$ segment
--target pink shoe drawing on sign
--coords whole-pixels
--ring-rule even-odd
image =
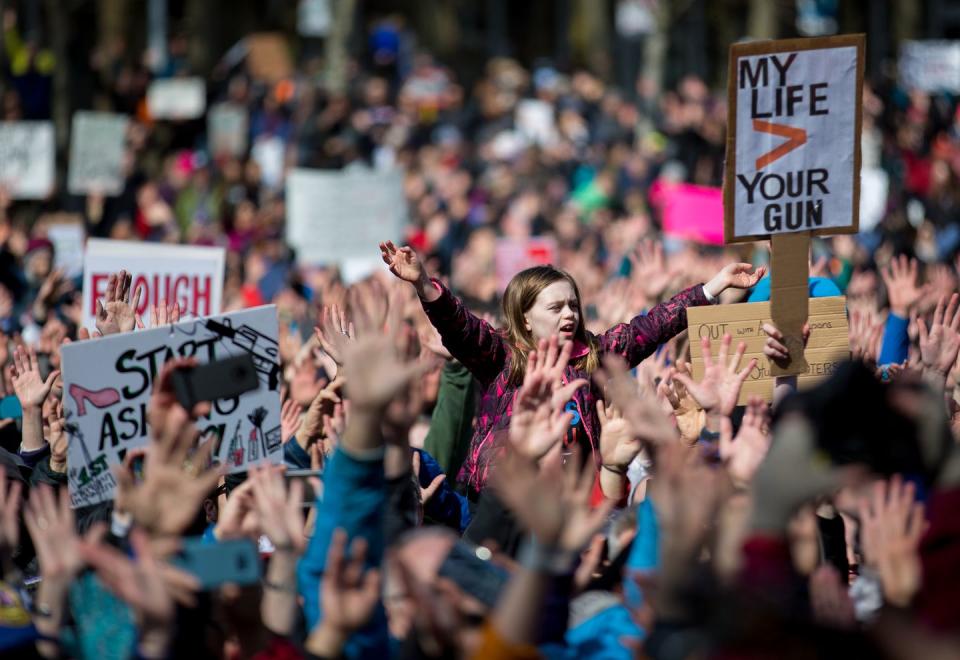
[[[114,388],[105,388],[98,390],[89,390],[77,384],[71,384],[68,390],[69,394],[73,399],[75,403],[78,416],[84,416],[86,412],[86,404],[88,401],[97,408],[104,408],[115,404],[120,401],[120,395],[118,390]]]

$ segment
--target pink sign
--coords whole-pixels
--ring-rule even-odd
[[[532,237],[525,240],[504,238],[498,239],[495,250],[495,266],[499,292],[503,292],[514,275],[520,271],[534,266],[549,264],[554,261],[556,253],[556,244],[553,239],[541,237]]]
[[[658,180],[650,187],[650,198],[653,205],[659,208],[663,232],[669,236],[711,245],[724,245],[724,230],[722,189],[682,183],[678,184]]]

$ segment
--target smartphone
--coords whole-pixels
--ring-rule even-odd
[[[501,592],[510,577],[505,570],[488,560],[480,559],[471,545],[461,540],[454,544],[449,553],[440,566],[438,575],[449,579],[465,592],[490,608],[495,606]]]
[[[316,502],[317,496],[310,482],[310,478],[315,477],[323,481],[323,470],[295,469],[288,469],[285,473],[287,480],[300,479],[303,483],[303,506],[306,507],[314,506]]]
[[[18,398],[14,394],[0,399],[0,419],[14,419],[22,417],[22,408]]]
[[[209,590],[228,583],[244,586],[257,583],[262,577],[262,567],[256,543],[246,539],[232,540],[212,543],[203,541],[201,537],[190,537],[183,540],[181,550],[172,557],[171,564],[195,576],[204,590]]]
[[[229,399],[259,388],[259,382],[255,365],[251,354],[244,354],[196,366],[191,368],[179,369],[174,372],[172,382],[175,394],[179,403],[188,411],[200,402]]]

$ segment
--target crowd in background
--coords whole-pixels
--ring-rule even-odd
[[[143,99],[152,75],[132,52],[102,53],[97,108],[130,114],[124,190],[117,196],[72,197],[60,189],[42,203],[0,199],[0,350],[4,392],[20,399],[23,420],[0,420],[4,482],[0,480],[0,650],[44,657],[653,657],[955,657],[959,650],[960,406],[957,402],[960,109],[956,98],[900,88],[894,80],[867,80],[863,100],[863,166],[885,170],[890,185],[880,224],[856,235],[815,239],[811,254],[811,295],[847,295],[852,361],[817,391],[795,394],[789,379],[778,384],[777,404],[735,405],[747,372],[729,338],[703,346],[717,358],[698,381],[690,374],[685,306],[761,299],[767,245],[707,246],[663,235],[653,183],[661,179],[719,187],[725,149],[726,95],[691,75],[663,92],[638,83],[635,100],[591,73],[494,59],[470,89],[387,19],[371,27],[365,57],[351,63],[348,90],[332,94],[319,81],[314,60],[303,59],[292,79],[270,85],[237,68],[220,67],[208,81],[208,105],[225,101],[247,112],[249,149],[238,157],[208,151],[205,121],[151,120]],[[225,479],[195,436],[196,413],[177,404],[168,378],[183,362],[165,366],[150,403],[151,445],[141,474],[121,467],[113,504],[75,513],[68,506],[59,350],[63,343],[137,328],[124,273],[115,278],[96,329],[82,327],[79,285],[56,270],[46,226],[65,212],[80,217],[89,236],[227,247],[224,312],[273,302],[279,312],[286,465],[320,472],[313,506],[301,507],[304,485],[268,468]],[[402,169],[409,221],[403,247],[381,246],[388,269],[358,283],[344,283],[333,265],[300,266],[285,239],[284,174],[294,167]],[[509,362],[523,344],[496,277],[496,238],[554,237],[556,266],[572,276],[584,346],[599,346],[600,359],[534,333],[525,368],[493,375],[483,360]],[[202,536],[214,542],[238,538],[270,539],[263,584],[203,591],[194,578],[166,564],[182,536]],[[52,62],[17,38],[16,16],[4,15],[8,67],[0,120],[49,118]],[[517,128],[516,106],[527,98],[552,107],[554,134],[539,140]],[[478,429],[489,429],[497,448],[477,482]],[[590,410],[571,409],[570,375],[588,378]],[[171,40],[167,76],[189,75],[182,41]],[[624,327],[650,334],[641,346],[625,346],[608,334]],[[176,300],[151,310],[154,326],[180,318]],[[765,355],[777,361],[785,349],[771,326]],[[588,442],[567,442],[574,415]]]

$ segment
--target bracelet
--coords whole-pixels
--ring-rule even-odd
[[[278,552],[295,553],[296,549],[292,543],[287,543],[285,544],[277,545],[273,545],[273,552],[276,553]]]
[[[265,578],[262,581],[262,585],[264,589],[294,594],[298,593],[297,585],[294,583],[281,583],[273,582]]]
[[[601,468],[621,476],[626,476],[628,472],[628,467],[619,466],[607,464],[602,464]]]

